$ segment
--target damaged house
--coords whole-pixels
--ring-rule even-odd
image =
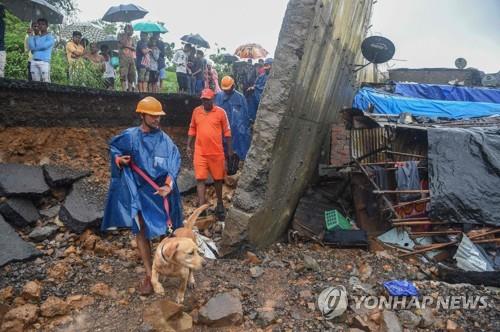
[[[355,221],[353,227],[369,236],[372,247],[382,244],[400,251],[401,257],[422,254],[424,259],[442,262],[455,262],[460,271],[490,272],[493,279],[500,267],[499,234],[500,214],[500,90],[457,86],[401,83],[366,85],[354,97],[353,108],[343,110],[343,123],[332,128],[332,165],[321,167],[325,178],[339,177],[350,181],[349,187],[343,182],[335,188],[351,192],[353,205],[351,210],[344,205],[336,207]],[[299,230],[305,205],[302,199],[293,224],[294,229]],[[351,245],[359,243],[359,237],[354,236],[351,243],[346,239],[335,244]],[[337,192],[335,198],[340,202],[346,198]],[[465,278],[464,272],[457,277]]]

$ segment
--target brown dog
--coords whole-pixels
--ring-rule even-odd
[[[164,289],[159,280],[159,275],[179,277],[181,281],[176,300],[179,303],[183,303],[184,297],[188,282],[193,286],[195,285],[193,270],[198,270],[202,268],[203,259],[199,254],[195,235],[192,229],[196,220],[201,213],[208,208],[207,204],[196,209],[184,224],[184,226],[176,230],[173,237],[163,239],[157,248],[153,262],[151,282],[153,286],[155,293],[164,295]]]

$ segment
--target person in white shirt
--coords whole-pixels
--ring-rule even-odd
[[[188,93],[189,89],[188,82],[187,70],[188,54],[190,53],[192,45],[188,44],[185,44],[183,49],[179,49],[174,55],[173,62],[176,66],[176,70],[177,80],[179,88],[179,93]]]
[[[102,45],[101,48],[101,54],[104,59],[103,65],[104,67],[103,69],[104,71],[103,75],[104,85],[107,90],[114,90],[115,81],[115,77],[116,75],[115,70],[111,63],[111,56],[108,45]]]

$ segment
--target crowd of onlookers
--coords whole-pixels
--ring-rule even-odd
[[[92,74],[102,79],[103,87],[111,90],[115,89],[115,79],[119,75],[122,91],[134,91],[154,93],[159,93],[166,78],[166,54],[165,43],[161,40],[159,32],[151,33],[141,32],[139,40],[134,36],[134,30],[131,24],[126,24],[122,32],[118,33],[118,50],[111,50],[107,44],[90,43],[80,31],[73,31],[71,40],[67,40],[65,48],[68,66],[67,75],[70,82],[78,84],[82,71],[87,71],[93,66]],[[183,48],[176,51],[173,57],[172,62],[175,67],[179,92],[199,96],[202,90],[208,88],[217,93],[221,91],[218,74],[213,61],[206,58],[204,52],[190,44],[184,44]],[[24,44],[28,59],[27,77],[31,81],[50,82],[52,51],[56,43],[56,38],[48,30],[48,23],[46,19],[41,18],[31,24],[27,32]],[[240,63],[233,66],[233,73],[236,87],[247,96],[251,94],[255,81],[265,72],[263,59],[255,63]],[[6,59],[4,9],[0,4],[0,77],[3,77]]]

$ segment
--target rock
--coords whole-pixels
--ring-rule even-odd
[[[448,319],[446,323],[446,330],[452,332],[464,332],[464,329],[459,327],[456,322],[453,321]]]
[[[435,322],[435,318],[433,312],[431,308],[426,307],[421,309],[417,310],[418,313],[421,318],[420,322],[419,327],[423,328],[427,328],[431,327],[434,323]]]
[[[257,265],[261,264],[261,260],[257,257],[257,255],[252,252],[248,251],[246,253],[246,257],[245,262],[249,264],[256,265]]]
[[[51,187],[71,186],[75,182],[83,178],[91,175],[91,171],[78,171],[63,167],[59,166],[49,165],[45,165],[42,167],[46,183]]]
[[[193,331],[193,321],[192,317],[188,314],[183,312],[180,316],[180,317],[173,319],[169,321],[169,325],[177,332],[189,332]]]
[[[196,188],[197,182],[195,178],[194,170],[186,168],[182,168],[177,178],[177,185],[181,194],[186,194],[191,192],[195,190]]]
[[[403,329],[400,323],[396,314],[392,311],[387,310],[383,310],[382,312],[381,331],[382,332],[401,332],[404,330]]]
[[[257,278],[261,276],[264,272],[264,271],[261,267],[257,266],[250,268],[250,272],[252,277],[255,278]]]
[[[63,261],[61,261],[51,266],[47,271],[47,275],[48,277],[58,281],[62,281],[66,279],[67,276],[71,269],[67,262]]]
[[[358,267],[358,271],[360,274],[360,278],[362,281],[366,281],[368,278],[372,276],[373,270],[371,266],[366,262],[364,262]]]
[[[77,252],[77,250],[75,246],[72,245],[70,246],[66,249],[64,251],[63,256],[66,257],[71,255],[72,254],[76,254]]]
[[[312,297],[312,292],[309,290],[304,290],[299,292],[299,297],[305,299],[313,298]]]
[[[15,306],[19,306],[23,305],[27,303],[25,299],[22,297],[16,297],[13,301],[13,305]]]
[[[55,205],[55,206],[45,209],[39,211],[40,215],[43,217],[50,219],[50,218],[54,218],[57,216],[58,216],[60,209],[60,205]]]
[[[399,321],[400,320],[404,327],[412,329],[416,328],[419,325],[421,318],[412,312],[408,310],[402,310],[398,312]]]
[[[51,237],[56,233],[59,228],[58,226],[54,225],[49,225],[45,226],[37,227],[28,235],[30,237],[29,238],[36,242],[40,242]]]
[[[144,323],[152,327],[154,331],[177,331],[169,324],[168,320],[179,315],[182,311],[183,306],[172,302],[167,300],[157,300],[150,305],[146,306],[143,312],[143,319]]]
[[[69,308],[66,302],[63,300],[57,297],[53,296],[49,296],[46,300],[40,307],[41,315],[45,317],[49,317],[61,316],[66,314],[69,312]]]
[[[111,265],[105,263],[98,265],[98,270],[103,272],[107,274],[111,274],[113,271],[113,269]]]
[[[305,268],[317,272],[321,270],[319,265],[317,261],[313,258],[312,257],[307,255],[303,255],[303,259]]]
[[[83,181],[78,181],[73,186],[72,190],[65,200],[59,213],[59,217],[66,227],[67,227],[72,231],[78,234],[91,227],[97,226],[103,216],[103,210],[101,205],[97,202],[95,197],[91,197],[91,193],[89,193]]]
[[[357,315],[353,318],[353,320],[350,326],[362,330],[360,331],[370,332],[372,331],[370,326],[361,316]]]
[[[266,308],[258,310],[257,320],[257,324],[261,327],[266,327],[271,324],[275,322],[276,318],[275,311],[271,308]]]
[[[72,309],[76,309],[78,310],[90,305],[94,303],[95,301],[94,297],[79,294],[77,295],[68,296],[66,300],[67,305]]]
[[[12,227],[5,221],[0,214],[0,267],[10,262],[17,261],[22,261],[34,258],[41,255],[41,252],[36,249],[33,245],[24,241],[20,238]]]
[[[4,217],[7,222],[14,226],[23,227],[34,224],[40,217],[38,211],[34,205],[31,200],[23,198],[10,198],[0,204],[0,212]]]
[[[199,309],[199,323],[215,327],[220,327],[232,325],[238,325],[242,322],[243,314],[242,305],[239,299],[230,293],[221,293],[212,298],[203,306]]]
[[[91,287],[91,293],[97,295],[104,297],[110,297],[115,299],[119,296],[118,295],[117,291],[113,288],[109,287],[107,284],[103,283],[98,283]]]
[[[38,197],[48,193],[50,189],[45,181],[41,167],[18,164],[0,164],[0,196],[27,196]]]
[[[0,327],[2,324],[2,322],[5,315],[10,309],[10,306],[7,305],[0,302]]]
[[[33,323],[37,320],[39,311],[38,306],[33,304],[25,304],[12,309],[7,312],[4,317],[1,331],[10,331],[8,330],[4,330],[3,328],[7,322],[18,321],[22,323],[22,326],[26,326]]]
[[[14,298],[14,289],[12,286],[8,286],[0,290],[0,303],[4,303],[8,302]]]
[[[42,288],[40,282],[36,281],[30,281],[24,285],[22,292],[22,296],[25,300],[38,302],[40,300]]]

